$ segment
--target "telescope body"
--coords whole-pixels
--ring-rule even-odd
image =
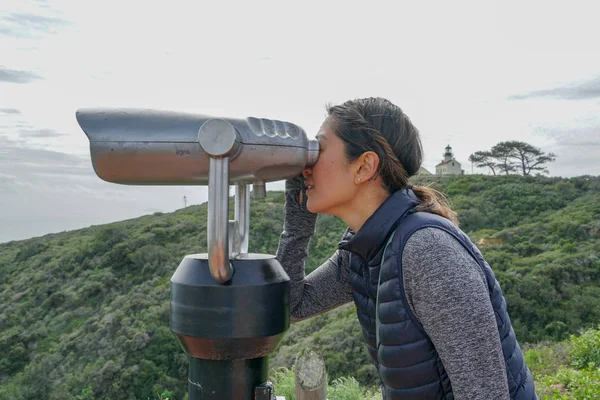
[[[251,117],[244,119],[221,119],[199,114],[190,114],[178,112],[137,109],[118,109],[88,108],[77,110],[76,117],[81,127],[89,138],[92,163],[96,174],[105,181],[121,184],[148,185],[208,185],[211,154],[205,149],[211,145],[218,151],[224,148],[229,161],[229,184],[248,184],[269,182],[286,179],[300,174],[303,168],[316,162],[318,155],[318,142],[308,139],[303,129],[289,122]],[[233,148],[227,149],[227,143],[219,148],[219,139],[225,136],[228,141],[233,131]],[[218,158],[225,155],[212,153]]]

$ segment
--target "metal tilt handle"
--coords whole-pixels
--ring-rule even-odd
[[[245,222],[247,215],[248,202],[244,193],[243,199],[238,200],[236,195],[236,202],[245,208],[243,211],[235,209],[241,219],[238,224],[234,224],[233,232],[229,232],[229,222],[228,218],[229,204],[229,163],[231,158],[235,157],[239,144],[238,134],[235,128],[229,122],[218,119],[212,119],[205,122],[200,128],[198,134],[198,138],[201,148],[210,156],[208,194],[208,222],[207,226],[209,269],[212,276],[217,282],[224,284],[232,278],[234,272],[230,262],[230,233],[236,240],[232,240],[235,253],[242,250],[237,244],[241,241],[245,240],[247,251],[247,230],[248,226]],[[246,231],[243,235],[239,235],[244,227]],[[245,192],[238,188],[238,193]]]
[[[224,283],[230,280],[233,275],[233,269],[229,261],[228,213],[229,177],[229,157],[217,158],[211,158],[209,170],[208,209],[208,242],[209,268],[214,279],[220,283]]]

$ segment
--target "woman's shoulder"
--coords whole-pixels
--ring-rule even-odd
[[[441,264],[457,266],[458,265],[472,264],[477,265],[477,263],[456,236],[446,230],[435,227],[426,227],[416,231],[410,235],[405,244],[402,254],[402,264],[407,268],[417,268],[421,270],[424,268],[430,268]]]
[[[410,252],[421,251],[442,246],[442,247],[457,248],[462,248],[462,246],[456,237],[452,234],[444,229],[437,227],[424,227],[413,232],[408,238],[405,244],[404,249],[405,252]]]

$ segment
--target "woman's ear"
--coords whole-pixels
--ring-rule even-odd
[[[378,156],[374,151],[369,151],[362,154],[356,161],[355,178],[355,182],[358,183],[367,182],[375,177],[379,166],[380,161]]]

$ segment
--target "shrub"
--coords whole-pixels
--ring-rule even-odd
[[[572,366],[579,369],[600,369],[600,326],[599,329],[589,329],[581,334],[579,337],[571,336],[571,341],[572,345],[570,349],[571,363]]]
[[[358,381],[352,377],[341,377],[331,382],[327,389],[327,398],[330,400],[381,400],[381,392],[377,389],[369,390],[361,387]],[[276,395],[285,397],[288,400],[296,400],[295,391],[294,368],[287,368],[283,367],[272,370],[271,375],[271,380],[273,383]]]
[[[352,377],[343,377],[337,379],[333,381],[331,386],[328,391],[328,398],[332,399],[341,400],[358,400],[363,399],[363,391],[359,385],[358,381]]]
[[[289,369],[284,367],[273,369],[272,373],[271,380],[274,386],[276,395],[285,397],[288,400],[294,400],[295,398],[294,368],[293,367]]]
[[[542,400],[587,400],[600,399],[600,370],[576,370],[563,368],[553,375],[546,376],[540,379],[536,388],[536,391]]]

